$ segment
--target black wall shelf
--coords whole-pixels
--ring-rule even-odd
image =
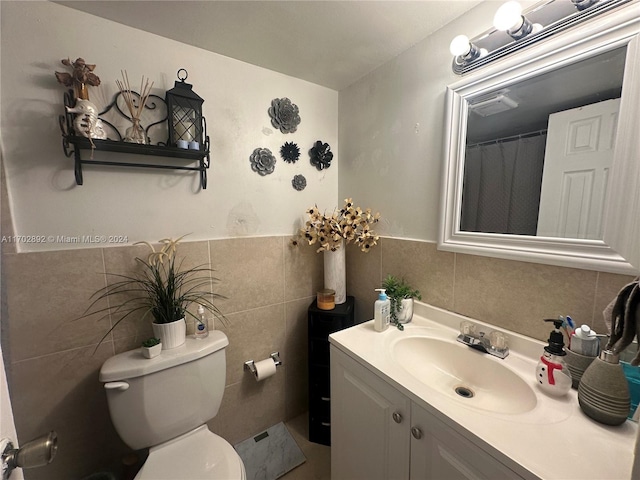
[[[77,185],[83,185],[83,165],[101,165],[121,167],[149,168],[171,170],[183,170],[199,172],[201,189],[206,189],[207,183],[207,170],[210,164],[209,138],[206,132],[206,122],[203,122],[204,142],[200,149],[184,149],[168,146],[162,143],[156,145],[131,143],[123,141],[123,137],[115,126],[100,116],[114,108],[125,118],[130,119],[121,109],[118,103],[118,97],[122,94],[118,93],[112,102],[98,115],[102,122],[108,126],[110,134],[116,136],[118,140],[106,139],[90,139],[84,136],[76,135],[74,128],[74,114],[67,112],[59,117],[59,122],[62,133],[63,151],[67,157],[74,156],[75,161],[74,172]],[[94,159],[95,152],[99,151],[163,157],[181,160],[181,165],[177,162],[167,163],[147,163],[128,161],[115,161]],[[151,95],[145,107],[151,110],[156,109],[156,102],[165,102],[161,97]],[[74,105],[73,91],[65,92],[64,99],[65,107]],[[148,138],[149,129],[166,121],[166,117],[146,127],[145,134]],[[82,150],[90,152],[90,159],[82,158]]]

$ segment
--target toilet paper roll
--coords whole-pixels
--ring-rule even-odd
[[[260,381],[273,375],[276,373],[276,365],[272,358],[268,358],[257,362],[255,362],[255,366],[256,370],[255,376],[257,381]]]

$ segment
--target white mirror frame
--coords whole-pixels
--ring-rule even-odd
[[[447,89],[446,97],[445,166],[438,246],[441,250],[630,275],[637,275],[640,264],[640,135],[640,29],[639,2],[634,1],[618,9],[575,27],[476,71]],[[510,235],[460,231],[460,225],[468,108],[468,99],[541,74],[618,47],[627,45],[627,53],[613,167],[611,174],[605,221],[604,240],[590,240]]]

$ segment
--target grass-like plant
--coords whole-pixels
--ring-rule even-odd
[[[177,321],[189,315],[195,319],[195,315],[188,310],[190,304],[199,304],[225,324],[228,320],[215,304],[214,301],[225,297],[212,291],[212,284],[219,280],[213,276],[214,270],[207,265],[201,265],[187,269],[182,268],[183,258],[177,265],[175,258],[177,244],[183,237],[177,240],[165,239],[161,241],[164,245],[160,251],[155,251],[154,247],[147,242],[138,242],[148,245],[152,251],[146,260],[136,257],[135,259],[141,267],[140,271],[129,275],[109,273],[106,275],[116,280],[93,294],[91,303],[81,318],[103,313],[105,317],[109,315],[122,315],[102,337],[98,345],[124,320],[138,314],[142,320],[151,315],[154,323],[162,324]],[[110,306],[94,309],[98,304],[109,299]]]

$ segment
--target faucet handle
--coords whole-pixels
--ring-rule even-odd
[[[503,351],[507,349],[508,346],[507,337],[503,332],[496,331],[492,331],[490,335],[489,334],[489,339],[491,347],[499,351]]]
[[[462,321],[460,324],[460,333],[464,335],[473,336],[475,337],[476,333],[475,332],[476,325],[472,322],[468,321]]]

